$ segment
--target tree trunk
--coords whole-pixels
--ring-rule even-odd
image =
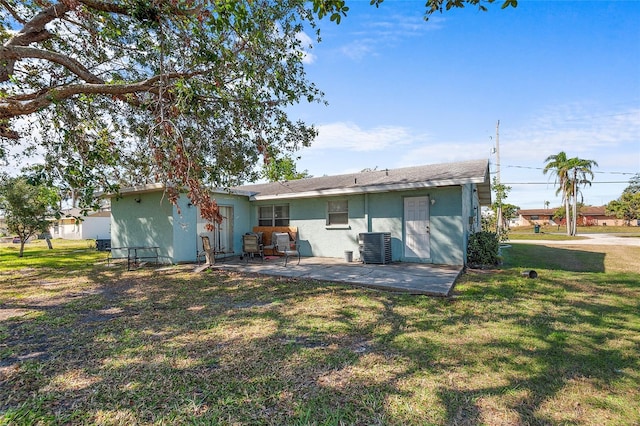
[[[19,257],[22,258],[23,256],[24,249],[25,243],[26,241],[21,238],[20,239],[20,246]]]
[[[570,209],[570,205],[569,198],[568,194],[565,194],[565,215],[566,221],[567,235],[570,236],[571,234],[571,224]]]
[[[48,249],[52,250],[53,249],[51,241],[51,240],[48,236],[46,237],[45,237],[48,247]]]
[[[572,230],[572,236],[575,236],[577,232],[576,233],[577,225],[577,177],[574,173],[573,190],[573,196],[574,200],[573,207]]]

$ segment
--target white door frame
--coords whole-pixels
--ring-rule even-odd
[[[404,197],[403,225],[405,232],[403,257],[408,258],[430,259],[430,211],[429,213],[430,201],[429,196],[419,196],[415,197]]]

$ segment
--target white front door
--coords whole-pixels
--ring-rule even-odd
[[[421,197],[412,197],[404,199],[404,214],[405,236],[405,242],[404,257],[409,258],[417,258],[426,259],[430,258],[429,197],[425,196]]]

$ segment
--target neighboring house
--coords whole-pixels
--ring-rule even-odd
[[[626,222],[622,219],[618,219],[615,215],[606,215],[606,206],[587,206],[580,208],[578,215],[578,225],[583,226],[624,226]],[[631,221],[630,225],[637,225],[637,220],[635,221]]]
[[[53,220],[49,231],[52,238],[71,239],[110,239],[111,215],[109,211],[105,211],[93,212],[83,217],[81,209],[75,208],[62,210],[60,219]]]
[[[556,209],[530,209],[528,210],[518,210],[517,213],[518,217],[511,222],[515,226],[545,225],[552,225],[556,224],[553,219]]]
[[[342,258],[347,250],[359,257],[359,233],[389,232],[391,239],[391,256],[393,261],[462,265],[466,263],[466,248],[469,235],[480,230],[480,209],[491,204],[488,160],[411,167],[243,186],[227,191],[217,190],[214,195],[225,219],[213,235],[218,250],[237,255],[241,252],[241,236],[256,226],[297,226],[301,255]],[[169,262],[194,262],[200,245],[198,235],[206,230],[196,207],[191,205],[184,194],[179,198],[177,207],[169,203],[160,184],[125,189],[117,196],[111,194],[112,226],[111,233],[112,247],[133,246],[159,246],[161,258]]]
[[[618,219],[614,216],[605,214],[606,206],[586,206],[579,209],[577,221],[579,226],[621,226],[625,224],[623,219]],[[550,224],[555,225],[553,216],[557,209],[533,209],[529,210],[518,210],[517,226],[528,226],[536,224],[541,225]],[[632,221],[632,225],[637,224],[637,221]],[[560,222],[564,225],[564,219]]]

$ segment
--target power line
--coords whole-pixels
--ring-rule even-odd
[[[505,185],[552,185],[552,183],[548,182],[512,182],[508,183],[502,183]],[[626,181],[594,181],[590,183],[593,184],[627,184],[630,182]]]
[[[628,172],[606,171],[595,171],[594,169],[593,173],[606,174],[632,175],[639,173],[640,172]],[[525,166],[515,165],[507,165],[503,167],[514,168],[528,169],[537,170],[544,170],[544,168],[540,167]]]

